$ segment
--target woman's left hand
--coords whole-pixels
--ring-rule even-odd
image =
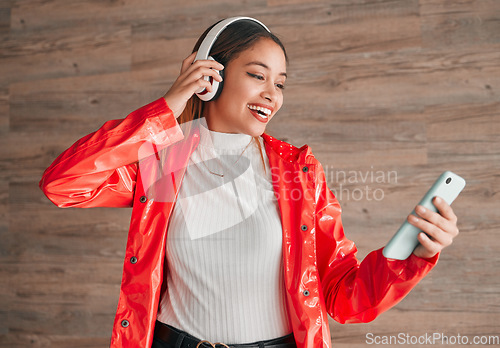
[[[457,226],[457,218],[452,209],[442,198],[436,197],[432,201],[440,213],[436,213],[421,206],[417,206],[414,211],[419,215],[417,216],[410,214],[407,219],[411,224],[417,227],[422,231],[418,236],[418,240],[420,243],[416,248],[413,253],[420,258],[431,258],[448,246],[452,244],[453,240],[459,233]]]

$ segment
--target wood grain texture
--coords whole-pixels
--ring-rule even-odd
[[[495,0],[306,0],[208,1],[112,0],[6,0],[0,4],[0,286],[0,327],[0,347],[108,347],[119,291],[130,209],[58,209],[47,200],[37,186],[44,169],[67,147],[108,120],[125,117],[130,112],[164,94],[176,78],[181,64],[204,29],[221,18],[243,14],[261,20],[284,41],[290,59],[284,106],[268,127],[268,132],[297,146],[309,144],[325,169],[329,185],[342,203],[344,225],[348,237],[356,242],[360,259],[386,243],[419,198],[443,170],[452,170],[467,178],[467,187],[454,204],[461,233],[452,246],[444,251],[436,268],[403,301],[371,323],[344,326],[330,320],[334,347],[367,347],[367,333],[380,336],[404,334],[415,336],[435,333],[500,336],[500,276],[499,202],[500,180],[500,2]]]

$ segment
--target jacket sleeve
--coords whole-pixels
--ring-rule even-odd
[[[95,132],[83,137],[62,153],[45,171],[39,184],[40,188],[53,203],[60,207],[128,207],[132,205],[137,173],[138,161],[143,158],[154,154],[153,150],[158,151],[183,138],[182,132],[172,112],[168,107],[163,97],[151,103],[144,106],[128,115],[125,119],[113,120],[107,122]],[[147,142],[148,146],[141,146]]]
[[[405,297],[410,291],[433,267],[437,263],[438,255],[430,259],[422,259],[412,254],[407,260],[396,260],[384,258],[381,249],[374,251],[367,255],[363,261],[359,262],[356,257],[357,250],[353,242],[346,238],[342,227],[340,206],[334,195],[327,187],[323,170],[320,165],[318,173],[319,177],[317,191],[316,225],[318,264],[322,289],[329,315],[340,323],[355,323],[372,321],[380,314],[395,305]]]

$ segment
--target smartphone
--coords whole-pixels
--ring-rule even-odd
[[[432,211],[437,212],[437,208],[432,203],[432,199],[437,196],[442,197],[450,206],[464,188],[467,183],[463,178],[452,172],[447,171],[442,173],[418,204]],[[405,221],[388,243],[383,250],[383,255],[387,258],[402,260],[407,259],[419,244],[417,237],[421,231],[416,227]],[[414,210],[411,214],[417,215]]]

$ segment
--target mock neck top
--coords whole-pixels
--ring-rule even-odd
[[[251,142],[253,138],[251,135],[238,133],[224,133],[212,131],[207,128],[203,125],[200,125],[200,140],[199,145],[220,150],[242,149],[246,147]]]
[[[157,319],[203,340],[239,344],[282,337],[292,332],[288,315],[284,285],[284,272],[282,248],[282,229],[279,209],[273,187],[268,157],[264,150],[263,139],[259,137],[262,154],[252,136],[245,134],[231,134],[212,131],[200,124],[200,141],[190,158],[168,226],[166,249],[167,288],[161,301]]]

